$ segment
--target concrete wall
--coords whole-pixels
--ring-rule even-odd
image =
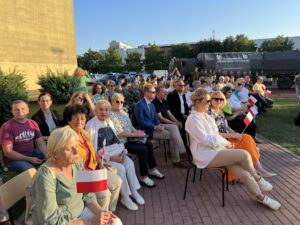
[[[73,5],[73,0],[0,0],[0,68],[5,71],[13,70],[15,67],[26,76],[28,90],[34,90],[39,87],[36,85],[37,77],[41,72],[46,71],[48,67],[53,70],[66,70],[73,72],[77,64],[75,36]]]

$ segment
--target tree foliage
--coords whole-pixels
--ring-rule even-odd
[[[288,37],[281,36],[277,36],[276,38],[268,40],[266,40],[262,43],[260,47],[262,51],[270,52],[279,51],[286,51],[293,50],[294,46],[294,44],[293,40],[288,39]]]
[[[222,52],[222,42],[217,40],[212,39],[210,40],[204,40],[199,42],[198,45],[197,49],[197,53],[201,53],[218,52]]]
[[[105,58],[104,57],[100,52],[89,49],[87,52],[77,58],[78,64],[78,66],[87,70],[92,73],[101,73],[105,68],[105,61],[104,63]]]
[[[195,57],[195,55],[196,55],[194,50],[193,50],[189,44],[185,43],[182,44],[173,46],[171,49],[172,56],[174,57],[174,56],[178,58],[188,58]]]
[[[160,70],[167,69],[168,67],[168,61],[161,50],[160,49],[158,45],[153,44],[149,47],[147,48],[145,56],[145,69],[148,71],[156,70]]]
[[[126,64],[125,65],[125,69],[128,71],[134,71],[138,72],[142,70],[143,66],[143,63],[141,59],[141,54],[140,54],[137,52],[130,52],[129,54],[128,52],[127,58],[125,60]]]
[[[107,53],[105,54],[105,58],[104,60],[105,66],[103,70],[103,72],[107,73],[108,72],[121,72],[123,68],[122,62],[122,58],[121,56],[115,48],[109,48]]]
[[[18,100],[22,100],[26,101],[28,98],[27,94],[25,81],[24,77],[21,73],[14,69],[13,71],[8,73],[4,73],[0,67],[0,94],[1,98],[0,103],[0,126],[6,121],[12,117],[11,112],[11,105],[13,101]]]
[[[252,40],[247,37],[246,35],[240,34],[241,35],[236,35],[234,43],[234,52],[246,52],[255,51],[256,49],[256,45],[255,41]]]

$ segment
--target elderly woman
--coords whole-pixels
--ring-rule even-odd
[[[143,197],[136,191],[141,187],[137,178],[133,161],[127,156],[127,151],[124,146],[119,140],[116,133],[113,122],[109,119],[111,108],[110,103],[106,100],[101,100],[96,103],[96,109],[95,107],[96,116],[87,123],[86,129],[92,137],[92,143],[95,149],[102,152],[104,160],[107,164],[111,165],[117,168],[118,173],[122,180],[121,195],[121,203],[126,207],[131,210],[137,210],[138,206],[131,200],[130,195],[135,199],[138,204],[143,205],[145,204]]]
[[[104,167],[103,166],[99,156],[91,143],[91,139],[89,134],[84,130],[86,123],[86,113],[85,108],[79,105],[75,105],[70,107],[67,113],[67,120],[70,127],[78,134],[79,140],[78,150],[82,160],[84,164],[84,170],[93,170]],[[122,181],[120,177],[116,174],[111,171],[111,167],[108,167],[107,170],[108,186],[108,190],[96,193],[95,193],[98,201],[102,208],[107,209],[111,211],[115,211],[121,187]]]
[[[159,179],[163,179],[164,175],[156,168],[156,163],[155,156],[153,150],[153,146],[151,142],[147,140],[147,137],[144,131],[138,130],[134,128],[128,115],[123,109],[124,101],[124,95],[117,93],[112,96],[112,109],[110,118],[114,124],[117,134],[119,138],[120,142],[124,144],[129,153],[137,155],[139,160],[140,176],[140,183],[148,187],[155,187],[155,184],[153,180],[148,177],[150,176]],[[150,171],[147,170],[149,166]]]
[[[63,125],[68,125],[66,116],[68,109],[72,106],[77,105],[84,106],[86,109],[89,117],[93,117],[95,114],[95,107],[90,97],[87,93],[80,91],[76,91],[78,92],[73,93],[63,113]],[[86,108],[86,103],[87,103],[87,107]]]
[[[32,219],[34,225],[47,224],[65,224],[76,225],[78,224],[103,225],[109,222],[113,224],[122,224],[120,220],[110,212],[103,211],[99,205],[94,194],[90,193],[83,194],[76,191],[76,186],[75,173],[83,169],[79,154],[78,147],[79,138],[75,131],[68,127],[65,127],[56,129],[52,132],[48,140],[47,150],[48,152],[48,160],[45,164],[41,166],[34,178],[31,189],[31,193],[33,202]]]
[[[222,110],[226,103],[226,99],[224,95],[220,90],[215,92],[211,93],[211,106],[208,112],[215,120],[217,126],[219,130],[219,134],[223,137],[229,140],[233,145],[235,149],[243,149],[249,152],[250,156],[251,154],[252,161],[256,170],[261,176],[266,177],[271,177],[276,175],[276,174],[268,172],[263,168],[259,160],[260,155],[257,149],[256,144],[254,140],[250,135],[246,134],[241,134],[237,133],[231,129],[228,125],[227,121],[224,114]],[[231,180],[234,180],[236,178],[234,176],[230,175]]]
[[[211,101],[210,96],[205,90],[199,89],[193,93],[191,98],[194,108],[192,112],[188,117],[185,128],[190,137],[190,147],[193,157],[194,162],[198,168],[213,167],[227,167],[238,178],[244,183],[248,191],[251,195],[255,196],[257,201],[269,207],[274,210],[278,210],[281,206],[279,202],[263,194],[262,191],[269,191],[274,187],[257,173],[253,165],[250,154],[243,150],[232,150],[232,144],[220,135],[214,119],[210,116],[207,113]]]
[[[247,109],[247,107],[243,105],[242,104],[234,92],[235,90],[233,85],[229,85],[224,87],[223,87],[221,91],[225,96],[227,100],[227,104],[224,106],[223,111],[225,115],[228,122],[229,127],[236,131],[240,133],[243,131],[248,134],[252,136],[255,140],[256,132],[256,124],[254,120],[250,123],[248,127],[245,129],[246,125],[243,121],[246,115]],[[260,142],[256,140],[258,144]]]

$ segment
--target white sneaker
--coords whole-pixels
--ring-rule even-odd
[[[266,191],[271,191],[273,187],[272,184],[267,181],[266,181],[262,176],[258,182],[257,180],[257,183],[259,186],[261,190],[261,191],[268,192]]]
[[[159,170],[155,168],[155,169],[149,172],[149,177],[159,179],[164,179],[164,176]]]
[[[128,196],[128,200],[126,197],[126,199],[122,197],[120,201],[122,204],[123,205],[128,209],[134,211],[138,210],[138,207]]]
[[[155,187],[156,185],[152,179],[151,180],[148,176],[144,178],[142,178],[140,179],[140,183],[145,186],[151,188]]]
[[[267,196],[265,196],[263,201],[261,203],[267,206],[273,210],[278,210],[280,208],[281,204],[277,201]]]
[[[134,192],[132,192],[132,196],[136,201],[139,205],[144,205],[145,203],[145,202],[142,196],[136,191]]]

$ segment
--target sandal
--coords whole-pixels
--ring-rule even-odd
[[[157,186],[156,185],[153,180],[152,181],[149,177],[145,177],[147,178],[144,178],[139,181],[141,185],[145,186],[149,188],[153,188]]]
[[[159,179],[164,179],[164,175],[159,171],[156,169],[155,169],[150,172],[149,173],[149,177]]]

